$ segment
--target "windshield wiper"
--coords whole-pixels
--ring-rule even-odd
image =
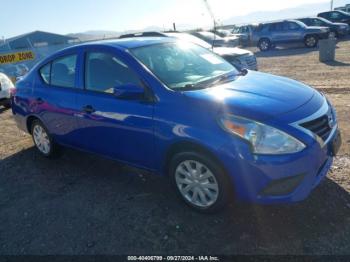
[[[232,78],[237,76],[236,74],[232,74],[232,72],[229,72],[217,77],[216,79],[209,84],[209,87],[215,86],[219,84],[230,82],[234,80],[234,79]]]
[[[179,88],[179,90],[186,90],[184,91],[196,90],[213,87],[221,83],[225,83],[233,81],[237,74],[233,74],[233,71],[231,71],[215,77],[214,77],[210,79],[198,82],[197,83],[187,84],[186,85]]]

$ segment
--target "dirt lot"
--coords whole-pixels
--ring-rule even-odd
[[[307,83],[324,91],[337,108],[340,125],[343,135],[343,146],[329,175],[307,200],[301,203],[285,206],[260,206],[240,204],[232,206],[222,213],[213,215],[204,215],[193,212],[174,196],[168,185],[161,178],[139,175],[111,161],[67,149],[61,159],[47,160],[39,156],[33,147],[31,139],[16,128],[9,111],[0,110],[0,254],[185,254],[189,253],[204,254],[350,254],[350,124],[350,41],[338,43],[337,61],[330,64],[318,63],[318,51],[301,48],[275,51],[262,54],[257,53],[260,70],[290,77]]]

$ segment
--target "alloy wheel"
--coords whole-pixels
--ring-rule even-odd
[[[219,192],[219,188],[218,183],[213,173],[209,169],[208,167],[198,161],[192,160],[187,160],[180,163],[177,167],[175,173],[175,178],[178,189],[182,196],[189,202],[193,205],[198,207],[205,208],[209,207],[215,203],[218,198]]]
[[[334,32],[330,32],[329,34],[329,38],[336,38],[336,33]]]
[[[306,43],[308,47],[312,47],[315,46],[316,42],[316,41],[315,37],[309,37],[306,39]]]
[[[48,135],[43,127],[37,124],[37,125],[34,126],[33,131],[33,136],[35,144],[39,151],[46,155],[49,154],[51,147],[50,139],[49,139]]]
[[[269,49],[269,45],[270,45],[268,41],[266,40],[262,40],[260,43],[260,49],[263,51],[265,51]]]

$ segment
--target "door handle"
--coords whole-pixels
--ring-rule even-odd
[[[36,98],[36,103],[39,104],[43,104],[44,102],[44,100],[43,99],[39,97],[40,98]]]
[[[82,108],[84,112],[91,114],[91,113],[95,112],[95,110],[91,105],[87,105]]]

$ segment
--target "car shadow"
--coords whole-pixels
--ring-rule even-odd
[[[332,61],[324,62],[324,63],[330,66],[346,66],[344,67],[350,66],[350,63],[346,63],[338,61],[334,60],[336,61]]]
[[[263,52],[261,51],[256,52],[255,55],[258,57],[273,57],[286,56],[290,56],[306,54],[312,52],[318,51],[318,48],[310,48],[300,47],[296,46],[298,47],[291,47],[279,48],[275,48],[271,50]]]
[[[350,249],[350,196],[348,192],[328,177],[305,201],[297,204],[266,206],[231,203],[224,211],[213,214],[204,214],[193,211],[177,197],[167,179],[151,175],[146,175],[112,161],[89,154],[67,149],[59,159],[49,160],[41,157],[34,148],[28,148],[0,161],[0,221],[1,225],[0,254],[150,254],[243,254],[347,254]]]
[[[297,45],[293,46],[290,46],[278,47],[268,51],[263,52],[257,50],[255,53],[256,57],[270,57],[289,56],[300,55],[307,54],[311,52],[318,52],[319,50],[319,48],[318,47],[312,48],[307,48],[303,46]],[[337,49],[340,47],[336,46],[336,50]]]

